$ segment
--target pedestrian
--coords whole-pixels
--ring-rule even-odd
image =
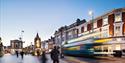
[[[45,52],[46,51],[43,51],[41,56],[42,62],[42,63],[46,63],[47,59]]]
[[[59,51],[57,47],[58,46],[54,46],[54,49],[50,52],[51,56],[51,58],[53,61],[53,63],[59,63]]]
[[[23,51],[21,52],[20,53],[22,60],[24,56],[24,52]]]
[[[18,51],[15,51],[17,57],[18,59]]]

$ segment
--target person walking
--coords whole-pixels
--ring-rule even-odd
[[[24,52],[23,51],[21,52],[20,53],[22,60],[24,56]]]
[[[46,51],[43,51],[41,56],[42,62],[42,63],[46,63],[47,59],[45,52]]]
[[[57,46],[54,46],[54,49],[50,52],[51,58],[53,61],[53,63],[59,63],[59,53],[60,53]]]
[[[17,58],[18,58],[19,54],[18,56],[18,51],[15,51]]]

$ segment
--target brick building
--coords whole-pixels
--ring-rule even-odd
[[[59,31],[55,31],[55,35],[54,33],[55,39],[55,43],[58,44],[62,45],[67,44],[73,42],[84,41],[86,39],[93,38],[97,40],[93,41],[93,43],[101,43],[105,45],[100,46],[96,46],[93,48],[103,51],[103,53],[109,54],[113,53],[114,50],[124,50],[125,48],[125,8],[121,8],[117,9],[114,9],[109,12],[106,13],[89,21],[85,22],[87,21],[85,21],[79,24],[76,24],[81,21],[78,19],[76,23],[71,24],[72,25],[62,27],[57,30]]]

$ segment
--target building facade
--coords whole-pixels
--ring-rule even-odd
[[[11,40],[10,42],[11,48],[11,52],[12,54],[16,52],[14,51],[20,51],[18,52],[22,51],[23,47],[23,42],[20,40]]]
[[[71,39],[76,38],[78,37],[79,31],[76,27],[86,22],[86,20],[84,18],[83,20],[77,19],[76,22],[68,26],[66,26],[60,27],[56,32],[55,30],[54,36],[55,40],[55,44],[58,46],[61,46],[61,44],[66,42]]]
[[[42,48],[43,46],[43,49],[47,52],[45,53],[50,53],[54,46],[55,46],[55,42],[54,37],[51,36],[51,38],[47,40],[42,41],[43,43]]]
[[[48,45],[48,52],[49,52],[53,49],[55,45],[55,41],[54,37],[52,37],[47,41]]]
[[[77,27],[77,29],[80,29],[78,30],[82,32],[79,32],[79,35],[84,37],[85,40],[86,39],[92,37],[96,39],[99,39],[94,42],[96,43],[101,43],[106,44],[101,46],[96,46],[95,49],[100,49],[102,51],[106,51],[107,54],[108,54],[107,52],[109,52],[109,54],[116,50],[125,50],[125,8],[121,8],[119,9],[115,9],[105,14],[94,19],[89,21],[90,22],[87,22]],[[90,26],[94,25],[93,26],[93,27]],[[81,39],[82,41],[83,39],[83,38]]]
[[[61,44],[63,45],[68,43],[75,42],[83,40],[90,38],[98,39],[93,42],[94,43],[101,43],[105,45],[99,46],[95,46],[94,49],[97,50],[95,49],[102,51],[107,54],[111,54],[114,52],[112,51],[119,50],[125,50],[125,8],[118,8],[120,9],[115,9],[111,11],[106,13],[103,15],[98,17],[86,22],[87,21],[85,21],[78,25],[75,24],[79,22],[77,22],[72,24],[71,25],[59,28],[58,31],[56,31],[54,35],[55,37],[55,41],[57,44]],[[78,21],[80,21],[79,19]]]

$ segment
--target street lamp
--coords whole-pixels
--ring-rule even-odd
[[[93,21],[94,17],[94,14],[92,10],[89,11],[89,16],[91,16],[92,26],[91,24],[92,32],[94,31],[94,26],[93,28],[94,24],[93,26],[94,20]]]
[[[22,30],[20,35],[19,40],[23,42],[23,35],[24,31]]]

